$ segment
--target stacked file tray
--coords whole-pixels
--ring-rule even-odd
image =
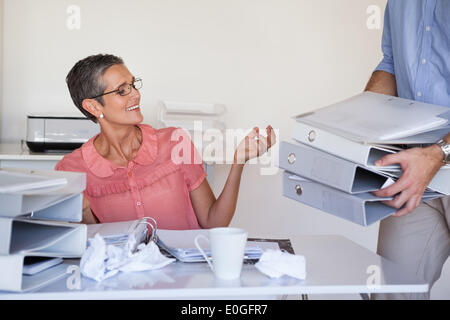
[[[209,163],[224,163],[224,155],[214,153],[218,146],[223,146],[223,149],[219,148],[219,150],[226,150],[225,146],[226,126],[224,119],[227,110],[225,105],[218,103],[197,103],[166,100],[159,102],[157,107],[158,111],[158,127],[162,128],[169,127],[174,127],[181,128],[188,132],[194,145],[201,155],[204,162]]]
[[[393,198],[381,198],[374,196],[372,192],[393,184],[402,174],[401,166],[397,165],[382,167],[375,166],[375,161],[386,155],[395,153],[409,147],[424,146],[434,143],[450,132],[448,121],[449,115],[447,107],[436,106],[374,93],[366,92],[339,103],[304,115],[297,116],[292,136],[294,141],[280,143],[279,167],[285,170],[283,178],[283,194],[287,197],[358,224],[367,226],[393,214],[398,210],[382,203]],[[450,169],[445,165],[432,180],[422,199],[424,201],[450,194]]]
[[[160,127],[180,127],[189,132],[192,133],[196,131],[205,131],[211,129],[216,129],[224,132],[226,128],[223,118],[227,111],[225,105],[216,103],[197,103],[165,100],[158,102],[158,122]]]
[[[0,169],[0,271],[0,291],[6,291],[25,292],[37,289],[53,281],[65,276],[67,266],[60,264],[63,258],[72,258],[81,257],[85,249],[87,233],[85,225],[76,223],[82,220],[82,193],[85,188],[86,180],[84,173],[20,169]]]

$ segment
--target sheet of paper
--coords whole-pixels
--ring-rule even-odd
[[[279,250],[280,248],[277,242],[263,241],[249,241],[248,240],[247,245],[254,247],[258,247],[264,250],[270,249]]]
[[[133,231],[137,224],[139,220],[133,220],[129,221],[117,222],[98,224],[91,224],[87,225],[87,234],[88,238],[93,238],[97,232],[103,237],[107,237],[128,236],[129,233]]]
[[[208,229],[188,230],[171,230],[157,229],[157,237],[161,239],[167,247],[181,249],[191,249],[195,248],[194,239],[198,234],[202,234],[207,237],[208,233]]]
[[[197,235],[201,234],[207,237],[208,233],[208,229],[188,230],[163,230],[159,229],[157,233],[158,244],[180,260],[184,262],[200,262],[205,260],[199,250],[196,248],[194,240]],[[245,250],[246,257],[253,259],[258,259],[265,249],[271,248],[274,249],[279,249],[277,242],[248,241]],[[206,242],[204,248],[206,255],[210,254],[208,245]]]

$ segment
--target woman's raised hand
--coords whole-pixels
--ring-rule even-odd
[[[267,136],[260,135],[258,127],[254,127],[252,131],[240,142],[235,152],[234,159],[234,163],[240,164],[244,164],[249,160],[262,155],[270,149],[276,142],[276,136],[273,128],[269,125],[266,129]]]

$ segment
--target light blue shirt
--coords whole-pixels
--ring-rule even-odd
[[[376,69],[385,71],[395,75],[399,97],[450,107],[450,0],[389,0],[386,7],[382,43],[383,59]]]

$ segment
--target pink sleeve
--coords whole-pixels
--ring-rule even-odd
[[[185,176],[185,180],[189,191],[192,191],[199,187],[207,175],[203,167],[203,164],[191,164],[193,165],[189,165],[185,166],[184,170]]]
[[[84,172],[87,170],[84,170],[83,166],[84,162],[81,155],[81,151],[78,149],[71,153],[64,156],[55,166],[54,170],[59,171],[67,171],[80,172]]]
[[[175,137],[177,143],[172,151],[172,161],[181,165],[181,169],[183,173],[186,184],[189,191],[195,190],[203,181],[207,175],[204,169],[203,164],[202,158],[200,154],[194,145],[188,133],[181,129],[176,129],[173,133],[172,137]]]
[[[54,169],[57,171],[67,171],[64,168],[63,159],[61,159],[56,165]]]

